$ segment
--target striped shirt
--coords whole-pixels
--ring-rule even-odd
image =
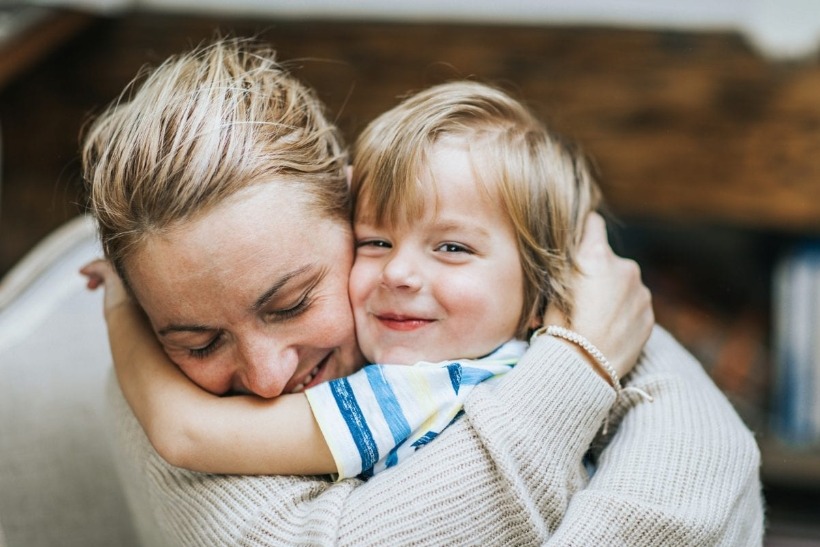
[[[360,475],[367,477],[396,464],[432,440],[461,414],[463,403],[475,385],[508,372],[526,351],[528,343],[513,339],[485,357],[473,360],[455,360],[436,363],[420,362],[410,366],[371,364],[350,376],[325,382],[304,391],[336,464],[339,480]]]

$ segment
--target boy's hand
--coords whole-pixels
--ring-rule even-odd
[[[641,279],[640,269],[634,261],[617,256],[609,246],[604,219],[594,212],[587,219],[583,238],[577,256],[579,273],[575,274],[573,284],[575,303],[571,323],[572,329],[584,336],[602,352],[621,378],[633,369],[654,325],[654,315],[651,303],[651,294]],[[551,308],[545,313],[544,324],[567,325],[566,318],[557,310]]]
[[[91,290],[95,290],[101,286],[104,288],[104,312],[107,318],[110,311],[122,305],[126,304],[131,305],[133,302],[124,285],[111,264],[107,260],[101,259],[97,259],[87,264],[80,269],[80,273],[88,278],[87,287]]]

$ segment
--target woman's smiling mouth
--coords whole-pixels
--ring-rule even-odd
[[[321,371],[323,371],[332,353],[329,354],[303,378],[301,382],[299,383],[290,390],[290,393],[299,393],[319,382],[317,381]]]

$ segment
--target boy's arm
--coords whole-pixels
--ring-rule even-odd
[[[194,384],[169,360],[149,329],[139,309],[132,303],[124,303],[106,313],[111,348],[117,376],[125,396],[158,453],[172,465],[202,472],[239,474],[320,474],[336,472],[332,458],[314,418],[304,394],[284,395],[272,400],[245,395],[229,397],[219,397],[205,391]]]

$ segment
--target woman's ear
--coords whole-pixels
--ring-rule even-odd
[[[345,167],[345,171],[348,188],[349,189],[350,189],[352,178],[352,167],[353,166],[349,165]]]

